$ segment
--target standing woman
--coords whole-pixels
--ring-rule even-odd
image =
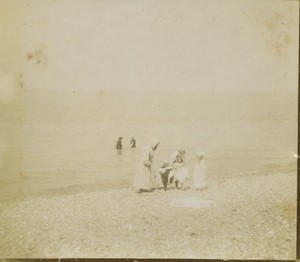
[[[150,144],[145,147],[143,153],[141,161],[138,166],[137,169],[133,184],[134,188],[139,192],[143,192],[148,191],[150,190],[152,185],[151,174],[151,167],[153,162],[154,152],[157,148],[159,144],[158,140],[154,138],[153,137],[150,143]]]
[[[196,190],[202,190],[207,188],[207,181],[205,167],[205,158],[204,160],[205,153],[201,152],[198,152],[196,156],[197,156],[197,161],[194,169],[193,186]]]

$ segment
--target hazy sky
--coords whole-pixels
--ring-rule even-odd
[[[46,0],[18,1],[0,0],[0,24],[1,37],[6,37],[0,48],[0,53],[3,58],[0,64],[0,78],[16,78],[25,88],[42,89],[56,88],[63,89],[90,89],[109,90],[113,89],[136,90],[188,90],[233,92],[238,91],[270,91],[297,92],[298,36],[298,1],[276,0],[163,0],[98,0]]]

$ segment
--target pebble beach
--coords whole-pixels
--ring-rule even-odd
[[[0,202],[0,257],[5,258],[190,258],[213,259],[296,259],[296,213],[297,181],[296,172],[269,174],[244,176],[211,180],[208,189],[201,191],[191,189],[177,190],[172,187],[167,191],[162,190],[146,193],[137,193],[129,188],[106,190],[96,190],[68,193],[62,190],[54,194],[37,195],[16,201]]]

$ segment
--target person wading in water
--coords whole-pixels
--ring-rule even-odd
[[[133,135],[131,135],[131,139],[130,142],[131,148],[135,148],[136,146],[136,141]]]
[[[121,154],[122,148],[122,137],[119,137],[117,141],[116,146],[117,154]]]

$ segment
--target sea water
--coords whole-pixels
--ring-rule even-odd
[[[41,121],[27,120],[22,125],[22,130],[18,133],[19,145],[18,150],[13,149],[7,150],[6,159],[11,158],[9,162],[18,161],[20,172],[1,172],[1,199],[23,193],[33,193],[65,187],[98,185],[101,189],[130,187],[144,147],[154,136],[161,142],[154,156],[153,173],[166,160],[168,160],[173,152],[181,148],[186,149],[187,168],[192,173],[196,158],[197,151],[202,151],[206,153],[206,163],[207,175],[212,178],[229,177],[260,172],[278,172],[284,168],[296,170],[296,160],[294,155],[297,151],[297,122],[286,121],[157,121]],[[123,136],[123,148],[121,154],[117,154],[115,147],[118,136]],[[137,148],[130,148],[130,137],[133,133],[137,142]],[[16,157],[21,147],[21,157]]]

